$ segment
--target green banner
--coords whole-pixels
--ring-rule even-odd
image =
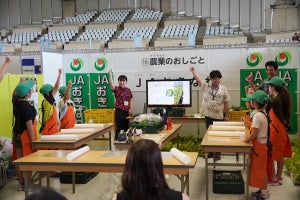
[[[109,73],[91,73],[90,76],[90,94],[92,94],[90,98],[91,98],[91,108],[107,108],[111,109],[114,108],[114,95],[110,86],[109,81]]]
[[[291,131],[288,133],[292,134],[296,134],[298,130],[297,117],[296,113],[297,111],[297,93],[296,95],[298,81],[297,76],[297,69],[295,68],[286,68],[284,69],[282,68],[278,70],[278,76],[282,77],[286,82],[288,85],[288,89],[290,93],[292,102],[291,116],[290,119]],[[265,68],[260,68],[262,69],[241,69],[240,72],[240,89],[241,93],[240,96],[242,97],[246,97],[245,88],[248,84],[248,83],[245,79],[252,71],[253,75],[253,83],[259,85],[262,81],[263,80],[267,78],[267,76]],[[245,103],[246,102],[240,101],[240,105],[244,105]]]
[[[76,117],[77,123],[84,123],[84,110],[93,109],[109,108],[110,109],[114,108],[114,95],[109,84],[109,73],[66,73],[66,86],[68,81],[68,80],[72,80],[71,97],[72,101],[75,103],[76,113]]]

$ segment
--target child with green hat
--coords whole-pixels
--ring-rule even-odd
[[[68,85],[67,87],[65,86],[60,87],[59,90],[58,89],[61,98],[58,105],[59,111],[60,125],[60,129],[62,129],[73,128],[75,124],[75,114],[76,110],[74,104],[74,102],[70,99],[71,95],[70,94],[70,90],[72,86],[72,81],[70,80],[68,81]]]
[[[292,153],[290,141],[287,131],[289,125],[291,110],[291,97],[289,91],[287,90],[286,83],[281,77],[275,76],[270,80],[265,82],[269,85],[268,86],[269,94],[273,96],[273,97],[268,105],[267,110],[271,121],[270,126],[270,140],[273,146],[271,154],[271,157],[268,161],[268,166],[267,168],[269,185],[277,185],[282,184],[282,173],[284,165],[284,157],[291,157]],[[277,166],[275,171],[274,165],[276,161]]]
[[[55,102],[54,98],[57,92],[59,87],[60,79],[62,73],[62,69],[58,69],[58,76],[55,84],[54,87],[50,84],[44,84],[40,89],[40,93],[44,96],[44,100],[42,102],[42,125],[40,131],[43,135],[49,135],[60,132],[59,131],[59,127]]]
[[[268,148],[267,144],[268,140],[268,120],[267,115],[265,110],[265,106],[268,101],[268,97],[266,93],[262,90],[258,90],[253,94],[247,95],[247,97],[241,99],[244,101],[251,101],[252,106],[255,108],[256,112],[253,117],[249,136],[245,136],[243,139],[244,142],[253,144],[253,150],[250,155],[250,159],[249,174],[250,172],[249,181],[249,185],[256,188],[260,188],[257,192],[253,192],[251,196],[255,196],[256,198],[261,200],[269,198],[270,195],[267,189],[267,172],[266,172]]]
[[[33,80],[24,80],[26,81],[19,82],[15,89],[12,100],[13,106],[14,121],[13,132],[13,144],[16,151],[16,158],[18,159],[22,157],[30,154],[34,152],[32,148],[31,142],[37,140],[36,127],[36,115],[37,113],[34,107],[30,104],[29,99],[32,95],[34,84],[35,84]],[[22,171],[17,170],[17,174],[19,183],[17,190],[20,191],[24,191],[24,179]],[[31,172],[28,176],[28,183],[31,184]],[[30,187],[34,185],[29,185]]]

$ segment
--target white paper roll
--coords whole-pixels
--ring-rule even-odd
[[[68,129],[61,129],[60,132],[63,133],[89,133],[94,132],[94,129],[92,128],[72,128]]]
[[[64,140],[70,140],[75,141],[73,140],[78,140],[78,136],[75,134],[55,134],[53,135],[41,135],[41,138],[40,139],[45,141],[49,141],[53,140],[51,141]]]
[[[181,151],[176,148],[172,148],[170,151],[173,156],[174,156],[179,160],[186,165],[190,163],[191,163],[191,158],[187,155]]]
[[[89,151],[90,150],[89,146],[84,146],[86,147],[83,147],[70,153],[66,155],[67,160],[71,161],[85,153]]]
[[[215,121],[214,120],[213,125],[220,126],[244,126],[244,122],[236,122],[222,121]]]
[[[240,137],[240,136],[245,134],[245,132],[239,131],[207,131],[207,134],[211,136],[215,136],[228,137],[232,136],[235,137]]]
[[[104,124],[92,124],[86,123],[88,124],[75,124],[74,127],[77,128],[103,128],[104,126]]]
[[[227,131],[229,130],[236,131],[245,131],[245,126],[225,126],[211,125],[211,130]]]

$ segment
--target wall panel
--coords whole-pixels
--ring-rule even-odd
[[[11,27],[15,27],[19,25],[20,25],[20,7],[19,0],[9,0],[9,11],[10,21],[10,25]]]
[[[10,0],[3,0],[1,1],[0,12],[0,29],[7,28],[9,27],[9,3],[8,1]]]
[[[31,0],[31,14],[32,24],[42,24],[42,1],[40,0]]]
[[[31,1],[29,0],[23,0],[21,1],[20,2],[20,15],[21,25],[30,25],[32,20],[31,19]]]
[[[194,0],[194,16],[202,16],[202,0]]]
[[[117,9],[122,8],[127,8],[128,1],[126,0],[111,0],[111,7],[112,9],[119,8]]]
[[[152,0],[152,9],[157,10],[158,10],[162,11],[161,4],[160,0]]]
[[[62,0],[52,0],[52,10],[53,18],[62,18]]]
[[[43,22],[46,21],[44,22],[48,22],[52,21],[53,16],[52,13],[52,0],[42,0],[42,18]]]
[[[231,0],[221,0],[220,3],[220,22],[224,24],[227,23],[229,23],[229,16],[230,12],[229,7],[230,3],[229,1]]]

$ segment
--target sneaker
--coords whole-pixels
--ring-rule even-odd
[[[40,185],[38,184],[32,184],[28,186],[28,191],[32,192],[33,191],[38,190],[36,189],[40,189]]]
[[[251,196],[255,197],[260,196],[262,192],[260,188],[259,190],[255,192],[251,192]]]
[[[279,181],[278,180],[274,180],[272,181],[268,181],[268,186],[278,186],[279,185]]]
[[[261,190],[261,194],[255,198],[258,200],[258,199],[261,200],[265,200],[269,198],[270,198],[270,194],[268,190]]]
[[[24,191],[24,187],[25,188],[24,184],[18,184],[17,191]]]
[[[283,184],[282,180],[282,176],[281,178],[278,178],[278,182],[280,186],[281,185]]]

